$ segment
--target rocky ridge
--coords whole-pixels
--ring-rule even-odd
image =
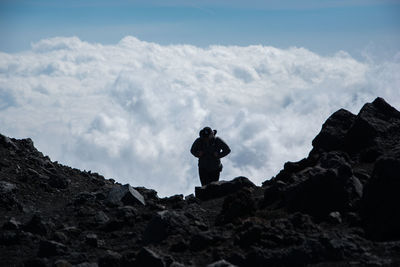
[[[379,97],[363,107],[357,116],[342,109],[331,115],[313,141],[313,148],[307,157],[297,162],[287,162],[279,174],[258,187],[245,177],[238,177],[230,181],[222,181],[195,189],[195,196],[177,195],[160,199],[154,190],[117,183],[96,173],[82,171],[53,162],[36,149],[30,139],[17,140],[0,134],[0,266],[227,266],[400,266],[400,113]]]

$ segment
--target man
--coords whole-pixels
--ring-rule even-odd
[[[199,175],[202,186],[206,185],[214,181],[219,181],[220,172],[222,171],[222,166],[220,158],[224,157],[230,153],[231,151],[228,145],[220,138],[215,136],[217,132],[216,130],[213,130],[209,127],[205,127],[199,133],[200,137],[195,140],[192,146],[190,151],[195,157],[199,158],[198,165],[199,171]]]

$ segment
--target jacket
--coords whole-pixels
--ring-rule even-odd
[[[205,169],[209,171],[222,170],[222,166],[220,158],[224,157],[229,154],[231,150],[227,144],[219,137],[215,137],[210,140],[208,144],[201,139],[202,138],[197,138],[194,142],[192,146],[190,151],[194,156],[199,158],[198,164],[199,168]],[[202,150],[203,154],[200,158],[199,154]],[[217,157],[213,154],[217,151]]]

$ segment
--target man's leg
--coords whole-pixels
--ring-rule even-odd
[[[197,169],[199,170],[199,175],[201,183],[202,186],[206,185],[208,180],[208,173],[205,169],[201,168]]]
[[[220,172],[221,171],[218,170],[210,172],[211,179],[210,179],[211,181],[209,182],[214,182],[219,181],[220,176]]]

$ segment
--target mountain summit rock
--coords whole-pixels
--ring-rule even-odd
[[[76,169],[53,162],[36,149],[31,139],[19,140],[0,135],[0,266],[400,266],[400,113],[380,97],[370,103],[365,104],[357,115],[343,109],[332,114],[322,126],[321,131],[312,142],[313,147],[308,156],[297,162],[287,162],[279,173],[259,186],[254,185],[248,178],[240,177],[196,188],[196,195],[159,198],[155,190],[120,184],[99,174]]]

